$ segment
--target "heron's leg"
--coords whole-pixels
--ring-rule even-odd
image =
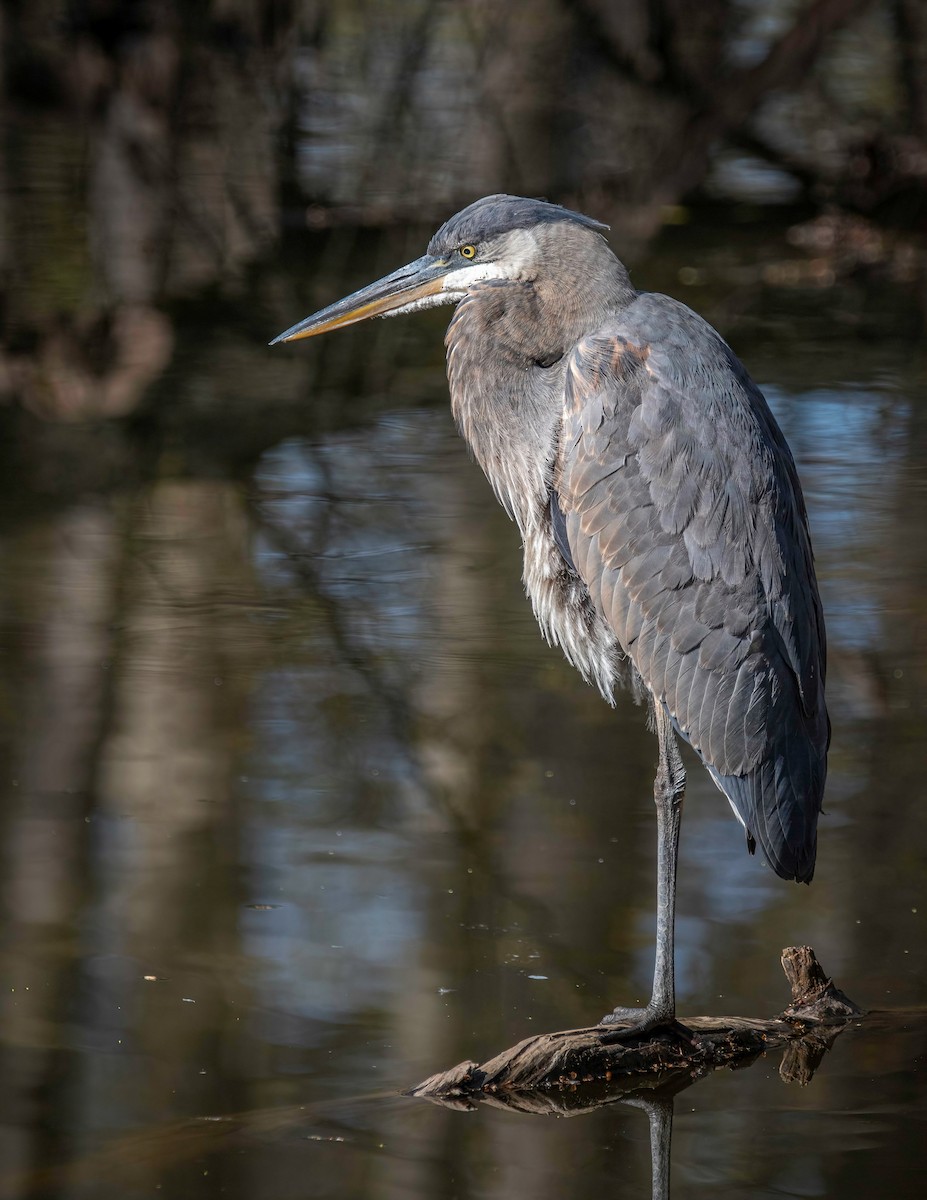
[[[682,806],[686,784],[686,775],[670,719],[662,704],[655,703],[654,708],[659,744],[660,761],[655,782],[658,833],[657,864],[657,913],[656,950],[653,992],[648,1008],[663,1021],[675,1020],[674,944],[677,868]]]
[[[601,1024],[627,1023],[629,1028],[614,1032],[616,1037],[646,1032],[658,1026],[672,1025],[675,1021],[674,944],[676,880],[681,814],[686,782],[685,772],[670,719],[662,704],[653,702],[653,713],[659,745],[659,763],[654,785],[654,794],[657,813],[657,913],[656,950],[653,991],[646,1009],[617,1008],[602,1020]]]

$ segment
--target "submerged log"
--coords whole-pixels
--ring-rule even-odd
[[[622,1036],[621,1027],[610,1025],[536,1035],[498,1054],[484,1063],[466,1062],[432,1076],[410,1089],[407,1094],[467,1108],[482,1098],[509,1103],[517,1095],[544,1089],[577,1090],[577,1085],[636,1079],[670,1074],[690,1080],[719,1067],[743,1066],[773,1048],[786,1047],[780,1072],[785,1079],[806,1083],[832,1042],[849,1021],[865,1014],[826,977],[811,947],[787,947],[780,960],[792,990],[792,1001],[782,1013],[769,1019],[738,1017],[691,1017],[676,1025],[638,1036]]]

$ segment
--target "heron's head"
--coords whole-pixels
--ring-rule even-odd
[[[590,277],[592,264],[606,261],[620,267],[601,236],[607,226],[581,214],[551,203],[499,194],[479,199],[446,222],[431,239],[426,255],[307,318],[280,334],[271,344],[305,338],[377,316],[391,316],[460,301],[477,285],[500,281],[542,282],[573,291]]]

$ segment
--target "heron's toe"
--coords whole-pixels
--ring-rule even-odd
[[[633,1039],[652,1033],[669,1034],[690,1046],[694,1045],[697,1039],[691,1030],[676,1019],[673,1011],[665,1012],[654,1007],[636,1008],[617,1007],[600,1021],[598,1025],[609,1027],[600,1034],[600,1041],[604,1044]]]
[[[618,1006],[600,1020],[599,1025],[627,1025],[629,1029],[635,1031],[648,1022],[653,1013],[647,1008],[635,1008]]]

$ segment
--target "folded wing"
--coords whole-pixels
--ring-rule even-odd
[[[614,325],[580,343],[568,363],[564,423],[554,488],[573,565],[651,694],[666,707],[678,732],[692,745],[775,871],[786,878],[809,881],[814,869],[817,819],[824,785],[829,727],[824,701],[825,639],[803,499],[790,452],[762,396],[724,341],[694,313],[666,297],[642,294]]]

